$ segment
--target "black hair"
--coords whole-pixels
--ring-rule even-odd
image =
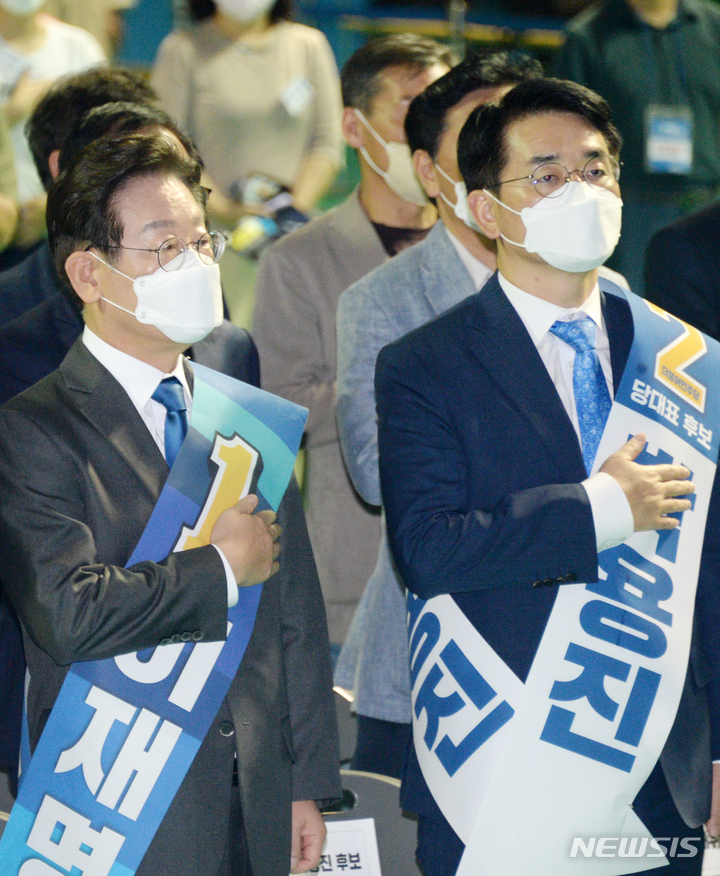
[[[496,189],[508,159],[506,136],[507,129],[513,123],[527,117],[545,113],[566,113],[582,117],[605,138],[611,156],[618,158],[622,142],[621,135],[611,120],[609,105],[602,97],[582,85],[566,80],[546,78],[521,83],[507,93],[498,105],[481,105],[471,113],[461,131],[458,141],[458,165],[469,192],[479,189]]]
[[[25,130],[36,167],[44,187],[47,191],[53,183],[48,164],[48,159],[53,151],[63,149],[72,130],[89,109],[112,102],[121,101],[146,104],[156,102],[157,96],[144,75],[126,68],[95,67],[79,73],[57,79],[39,102],[27,122]]]
[[[180,142],[190,157],[199,161],[200,157],[194,144],[177,126],[168,114],[157,106],[118,101],[95,107],[79,119],[70,133],[64,146],[60,152],[58,164],[61,172],[76,161],[79,155],[89,144],[102,137],[111,134],[116,137],[153,128],[162,128],[171,132]]]
[[[444,132],[447,113],[458,104],[469,94],[480,89],[514,85],[527,80],[540,78],[544,75],[542,66],[539,61],[519,52],[503,51],[487,55],[475,54],[467,58],[431,84],[411,102],[405,121],[405,129],[411,152],[423,148],[433,159],[437,156],[441,138]]]
[[[372,102],[381,89],[380,74],[390,66],[400,66],[416,68],[419,73],[440,62],[451,68],[457,61],[456,56],[449,47],[428,38],[408,33],[399,33],[371,40],[355,52],[345,64],[341,72],[341,83],[343,102],[346,107],[356,107],[367,115],[371,110]]]
[[[57,272],[66,284],[71,285],[64,266],[71,253],[94,246],[104,253],[108,262],[112,263],[116,257],[113,248],[121,244],[124,232],[122,220],[117,209],[118,196],[135,180],[154,176],[175,177],[186,186],[205,212],[208,191],[200,185],[201,167],[198,161],[183,155],[168,138],[156,131],[131,134],[119,139],[111,134],[90,143],[58,177],[48,194],[46,213],[49,244]]]
[[[189,11],[191,20],[198,23],[215,15],[218,10],[216,3],[211,0],[189,0]],[[294,17],[294,0],[276,0],[270,11],[269,15],[270,23],[274,24],[282,20],[292,20]]]

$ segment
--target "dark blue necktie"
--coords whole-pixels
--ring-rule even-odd
[[[164,436],[165,456],[168,466],[172,467],[187,432],[188,425],[186,404],[182,385],[176,377],[163,378],[151,398],[163,405],[167,411]]]
[[[600,441],[611,407],[611,401],[604,374],[595,349],[595,322],[589,317],[572,321],[556,321],[549,331],[574,348],[575,356],[573,375],[573,388],[579,424],[583,457],[587,473],[591,472]]]

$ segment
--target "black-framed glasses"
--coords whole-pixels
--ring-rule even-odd
[[[608,155],[602,155],[589,159],[583,168],[570,171],[559,163],[546,163],[538,166],[531,174],[509,180],[501,181],[498,185],[525,180],[530,180],[538,194],[546,198],[558,197],[566,190],[573,174],[580,174],[583,180],[594,187],[606,189],[612,189],[619,180],[621,167],[619,162],[614,158]]]
[[[167,239],[158,248],[138,248],[121,245],[108,245],[107,249],[122,249],[143,252],[153,252],[157,255],[159,266],[168,273],[179,269],[183,266],[188,249],[194,249],[203,263],[210,265],[218,262],[225,250],[226,240],[224,233],[211,231],[202,235],[198,240],[186,242],[184,239],[173,237]]]

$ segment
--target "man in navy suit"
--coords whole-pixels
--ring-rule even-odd
[[[610,401],[622,375],[634,332],[627,303],[598,283],[597,267],[610,254],[619,234],[619,138],[604,101],[586,88],[555,79],[518,84],[497,106],[482,106],[471,114],[459,138],[459,166],[468,188],[470,207],[484,235],[497,242],[498,273],[480,291],[435,320],[382,350],[376,372],[381,482],[390,544],[399,572],[410,591],[425,600],[446,593],[511,671],[525,682],[560,587],[565,583],[598,581],[598,552],[621,543],[636,531],[667,530],[678,524],[669,514],[690,508],[688,470],[680,465],[639,465],[635,461],[645,446],[645,435],[637,435],[605,460],[597,474],[588,477],[593,429],[586,431],[586,400],[574,396],[575,350],[553,332],[558,322],[583,321],[594,341],[593,368],[597,393]],[[671,860],[670,873],[701,873],[697,828],[710,816],[710,754],[705,693],[698,685],[706,666],[695,641],[682,701],[661,759],[634,801],[635,811],[654,836],[695,837],[695,854]],[[430,793],[413,748],[405,767],[402,806],[419,814],[418,859],[427,876],[452,876],[465,848]],[[699,598],[701,604],[717,561],[712,547],[706,551]],[[710,610],[698,613],[699,626],[709,627]]]

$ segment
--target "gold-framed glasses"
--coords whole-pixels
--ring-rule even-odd
[[[541,164],[530,174],[513,179],[501,181],[499,185],[525,180],[529,180],[539,195],[546,198],[558,197],[565,191],[574,174],[579,174],[580,178],[593,187],[605,189],[612,189],[619,180],[621,167],[619,162],[610,155],[599,155],[588,160],[583,168],[570,171],[561,164],[553,162]]]

